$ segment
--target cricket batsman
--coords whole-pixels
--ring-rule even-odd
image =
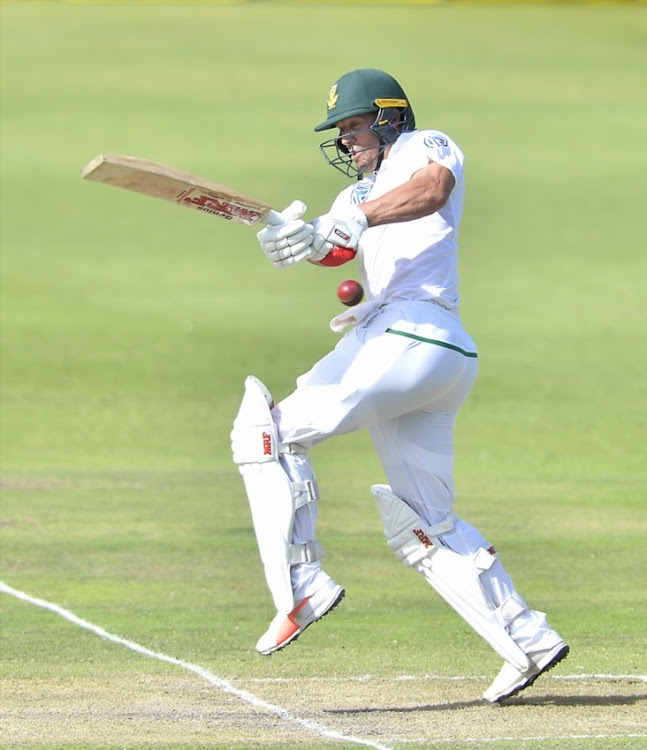
[[[314,131],[337,131],[319,146],[327,162],[355,181],[340,192],[327,213],[309,222],[302,218],[307,207],[297,201],[281,213],[282,223],[264,228],[257,236],[264,254],[277,269],[306,261],[327,267],[356,259],[367,301],[342,312],[330,323],[334,331],[345,332],[336,347],[297,379],[295,391],[277,404],[259,378],[248,376],[231,435],[233,458],[243,478],[264,570],[277,613],[256,645],[265,656],[283,648],[339,604],[346,592],[321,567],[323,550],[315,535],[319,494],[309,452],[324,440],[360,429],[368,429],[387,482],[372,487],[390,549],[429,584],[503,659],[503,667],[483,696],[487,702],[499,702],[519,693],[565,657],[570,649],[540,611],[532,609],[516,589],[493,547],[476,528],[454,513],[454,423],[476,379],[478,366],[477,348],[459,318],[458,237],[464,198],[463,152],[447,134],[436,130],[417,130],[412,104],[394,77],[378,69],[358,69],[341,76],[328,91],[325,119]]]

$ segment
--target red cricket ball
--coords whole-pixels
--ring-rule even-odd
[[[354,280],[346,280],[340,284],[337,290],[337,295],[342,304],[350,307],[358,304],[362,299],[364,295],[364,291],[360,283]]]

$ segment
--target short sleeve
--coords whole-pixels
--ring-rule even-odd
[[[454,142],[446,135],[439,131],[428,130],[420,133],[421,141],[421,145],[425,152],[428,159],[445,167],[451,171],[457,181],[462,176],[464,158],[462,152]]]

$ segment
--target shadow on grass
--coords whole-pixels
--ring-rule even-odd
[[[524,698],[512,699],[499,704],[490,704],[480,699],[438,704],[429,704],[417,706],[396,706],[323,709],[326,714],[401,713],[463,710],[469,708],[486,707],[501,711],[507,707],[530,706],[544,707],[549,706],[591,707],[596,706],[631,706],[647,699],[647,694],[633,696],[619,695],[595,696],[588,695],[566,696],[547,696],[532,698]]]

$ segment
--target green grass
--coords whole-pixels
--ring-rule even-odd
[[[312,126],[322,118],[328,87],[341,72],[364,65],[382,66],[403,80],[421,125],[448,131],[466,151],[468,187],[461,254],[463,316],[480,349],[480,379],[459,420],[457,439],[458,510],[494,542],[520,589],[568,638],[574,648],[563,673],[644,674],[645,575],[647,379],[645,337],[645,225],[647,104],[644,95],[645,11],[628,7],[344,7],[319,5],[247,4],[235,5],[14,3],[1,6],[1,366],[2,510],[1,579],[11,586],[59,604],[110,632],[211,670],[226,679],[320,676],[494,674],[499,661],[460,620],[388,551],[368,487],[383,478],[366,434],[346,436],[313,452],[321,487],[320,536],[328,553],[326,568],[349,589],[340,612],[279,659],[259,659],[253,645],[271,613],[241,483],[229,456],[229,432],[247,373],[259,375],[279,398],[290,392],[295,378],[337,341],[326,322],[339,311],[334,290],[354,270],[305,267],[277,273],[262,257],[252,231],[136,195],[80,181],[80,168],[98,152],[136,154],[188,169],[282,206],[299,197],[320,214],[345,182],[321,160]],[[65,682],[170,676],[174,669],[105,642],[51,614],[4,596],[1,603],[4,680]],[[626,738],[502,741],[490,747],[607,749],[645,742]],[[127,747],[194,747],[178,741],[133,739]],[[104,737],[66,748],[117,747]],[[269,736],[258,747],[284,747]],[[55,746],[45,738],[30,748]]]

